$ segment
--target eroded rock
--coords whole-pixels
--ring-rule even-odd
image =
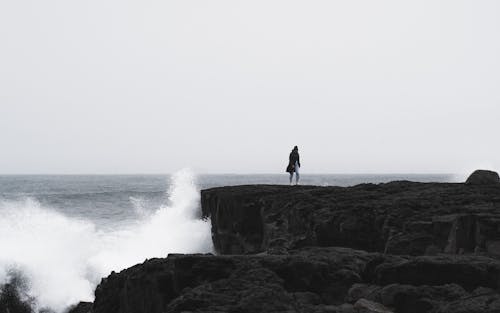
[[[112,275],[102,281],[96,291],[96,297],[93,308],[93,313],[152,313],[189,311],[204,312],[337,312],[342,312],[338,307],[347,302],[353,306],[361,299],[378,303],[397,312],[431,312],[466,297],[479,288],[496,291],[500,281],[500,261],[484,257],[447,255],[431,257],[398,257],[343,248],[316,248],[291,249],[288,255],[244,255],[224,256],[202,255],[172,255],[165,259],[154,259]]]
[[[393,313],[393,311],[392,311],[383,305],[379,303],[364,299],[360,299],[354,304],[354,308],[360,313]]]
[[[92,313],[92,303],[88,302],[81,302],[79,303],[73,307],[71,307],[67,313]]]
[[[297,186],[271,186],[267,185],[222,187],[202,191],[201,203],[204,215],[212,218],[212,236],[216,250],[222,254],[252,254],[270,250],[281,251],[308,246],[343,246],[358,249],[396,254],[424,255],[428,250],[434,253],[468,254],[477,251],[487,251],[486,242],[500,240],[500,189],[495,186],[467,186],[463,184],[446,184],[398,182],[377,185],[367,184],[347,188],[335,187]]]
[[[360,281],[364,266],[376,255],[365,252],[342,248],[312,248],[293,251],[288,255],[221,256],[205,255],[172,255],[165,259],[154,259],[112,275],[103,280],[97,289],[93,313],[121,313],[126,312],[143,313],[177,312],[184,311],[209,312],[265,312],[294,311],[312,312],[326,305],[338,305],[343,303],[348,290],[352,284]]]

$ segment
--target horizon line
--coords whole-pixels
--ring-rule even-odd
[[[0,173],[0,176],[114,176],[136,176],[141,175],[145,176],[166,175],[174,175],[175,173],[160,172],[156,173],[144,173],[136,172],[134,173]],[[456,175],[462,173],[442,172],[339,172],[317,173],[318,172],[305,173],[301,172],[301,175]],[[195,175],[244,175],[248,176],[267,175],[287,175],[287,173],[271,173],[267,172],[257,173],[233,173],[229,172],[213,173],[208,172],[204,173],[195,173]]]

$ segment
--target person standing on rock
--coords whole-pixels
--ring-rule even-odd
[[[289,156],[289,163],[286,169],[286,170],[290,175],[290,185],[292,185],[293,175],[295,172],[295,181],[297,186],[300,178],[299,171],[301,165],[300,163],[300,159],[297,146],[295,146],[291,152]]]

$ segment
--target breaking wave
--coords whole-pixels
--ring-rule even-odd
[[[94,224],[86,220],[68,217],[29,198],[22,201],[0,201],[0,285],[15,285],[22,300],[30,304],[33,310],[49,309],[55,312],[63,312],[67,307],[80,301],[92,301],[94,289],[102,277],[108,276],[111,271],[118,271],[153,257],[163,257],[170,253],[212,252],[212,245],[209,221],[199,219],[199,191],[195,183],[194,175],[188,170],[183,170],[173,175],[167,204],[160,207],[150,214],[144,214],[136,224],[109,231],[98,230]]]

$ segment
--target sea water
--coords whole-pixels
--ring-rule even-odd
[[[189,170],[182,170],[172,175],[18,175],[0,176],[0,285],[16,280],[21,297],[31,303],[34,310],[49,309],[55,312],[63,312],[67,307],[80,301],[92,301],[95,286],[112,271],[119,271],[152,257],[165,257],[169,253],[200,253],[213,252],[210,230],[210,220],[201,220],[199,204],[200,190],[211,187],[244,184],[288,184],[288,175],[196,175]],[[456,177],[451,175],[312,175],[302,174],[301,184],[347,186],[363,183],[377,183],[395,180],[408,180],[424,182],[452,182]]]

